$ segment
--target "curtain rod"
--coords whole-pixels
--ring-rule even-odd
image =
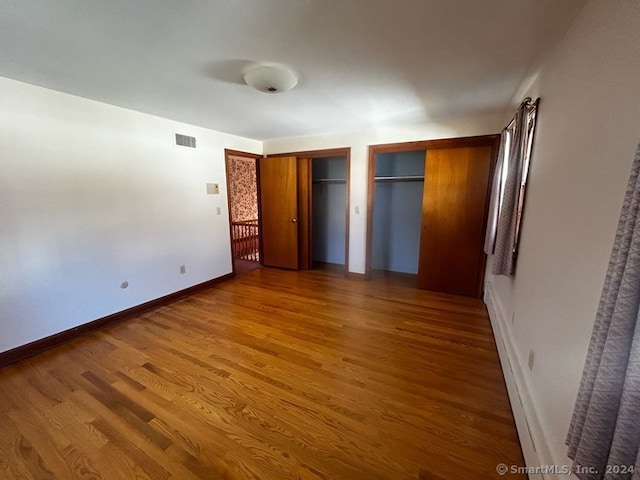
[[[527,97],[521,102],[520,107],[525,106],[529,106],[531,104],[532,100],[532,98],[531,97]]]
[[[534,102],[531,97],[526,97],[521,103],[518,108],[527,107],[531,109],[533,109],[537,108],[538,103],[540,99],[538,97]],[[505,128],[506,129],[510,129],[513,124],[515,120],[515,114],[514,116],[510,121]]]

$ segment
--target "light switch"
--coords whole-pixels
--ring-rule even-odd
[[[217,195],[220,193],[219,190],[219,184],[215,183],[207,183],[206,186],[207,190],[207,194],[212,195]]]

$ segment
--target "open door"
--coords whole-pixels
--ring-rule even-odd
[[[313,181],[312,160],[321,158],[326,159],[343,156],[345,160],[341,181],[345,184],[345,219],[344,241],[345,249],[344,262],[346,271],[348,263],[349,188],[350,148],[333,149],[290,153],[260,158],[258,162],[262,252],[262,265],[282,268],[306,270],[313,268],[313,212],[312,185]]]
[[[430,149],[426,154],[419,262],[417,283],[419,288],[461,295],[477,297],[481,295],[485,261],[483,245],[489,178],[491,169],[493,145]]]
[[[297,157],[267,157],[259,159],[260,201],[260,208],[263,260],[263,265],[292,269],[297,269],[299,264],[298,247],[298,194]]]

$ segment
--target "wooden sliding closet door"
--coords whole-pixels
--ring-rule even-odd
[[[419,288],[461,295],[479,297],[481,293],[485,261],[483,243],[487,199],[493,146],[483,146],[448,148],[427,150],[425,171],[418,278]]]
[[[298,208],[297,157],[268,157],[259,159],[260,197],[261,203],[260,216],[262,229],[263,265],[293,269],[298,269]]]

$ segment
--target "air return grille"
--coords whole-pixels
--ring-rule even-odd
[[[176,133],[175,136],[175,144],[179,146],[182,146],[192,148],[196,148],[196,138],[194,137],[189,136]]]

